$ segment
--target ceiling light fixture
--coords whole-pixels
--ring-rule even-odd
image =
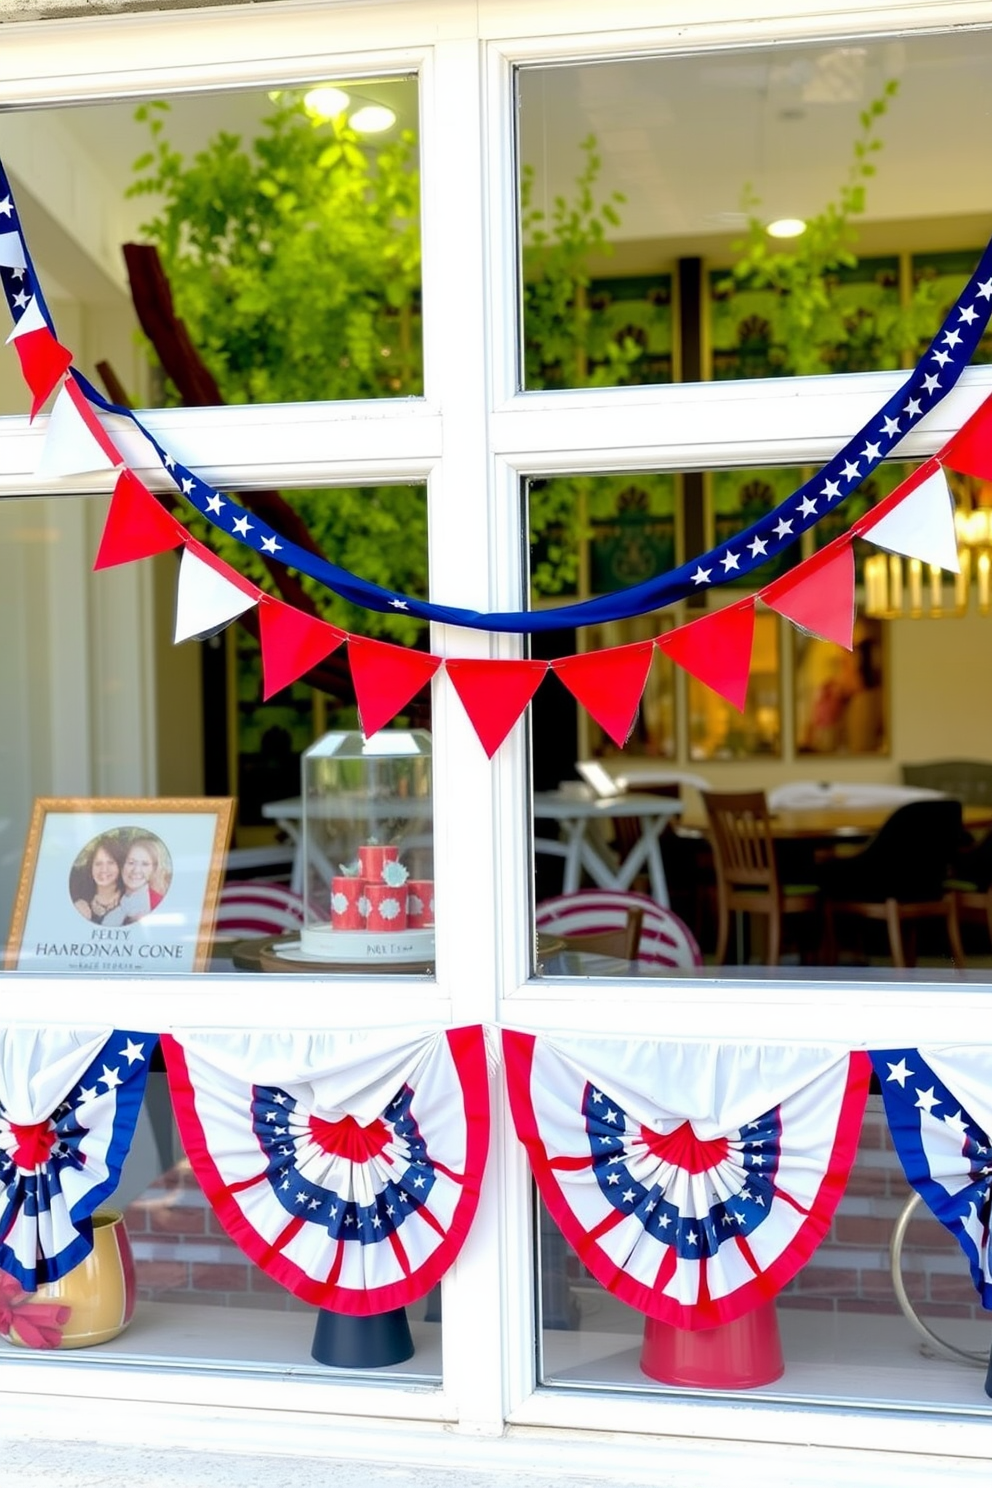
[[[349,124],[357,133],[368,134],[381,133],[391,128],[396,121],[396,115],[393,110],[383,105],[369,104],[356,110],[349,118]]]
[[[350,103],[350,95],[340,88],[327,85],[322,85],[309,90],[304,96],[304,104],[309,112],[322,120],[330,120],[342,114]]]
[[[789,239],[801,236],[806,230],[806,221],[796,218],[782,218],[769,223],[765,229],[768,236],[778,239]]]

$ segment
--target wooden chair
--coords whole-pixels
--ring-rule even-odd
[[[969,843],[956,854],[951,866],[951,876],[945,881],[944,888],[954,894],[958,923],[976,923],[984,925],[992,942],[992,829],[976,843]]]
[[[946,887],[950,866],[959,850],[963,834],[961,802],[940,798],[910,803],[895,810],[867,845],[823,866],[821,877],[825,917],[825,960],[836,959],[836,919],[841,916],[879,922],[885,925],[893,966],[900,968],[915,964],[915,932],[917,924],[926,920],[943,922],[953,963],[962,966],[965,958],[959,930],[955,893]]]
[[[819,900],[815,884],[782,885],[766,797],[763,791],[729,793],[702,792],[702,797],[707,813],[717,878],[718,934],[715,960],[724,965],[728,949],[731,913],[763,917],[769,926],[765,961],[772,966],[778,966],[783,942],[783,922],[786,916],[818,914]]]

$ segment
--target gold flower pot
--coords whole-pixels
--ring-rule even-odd
[[[131,1320],[134,1311],[136,1287],[133,1256],[122,1213],[115,1211],[98,1211],[93,1218],[94,1247],[88,1256],[60,1280],[40,1285],[35,1293],[25,1293],[8,1277],[3,1277],[0,1299],[0,1334],[12,1344],[33,1348],[70,1349],[102,1344],[118,1336]]]

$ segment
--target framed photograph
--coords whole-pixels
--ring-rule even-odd
[[[797,632],[795,638],[795,721],[797,754],[840,756],[887,755],[889,746],[887,679],[883,620],[860,617],[856,619],[851,653],[833,643]]]
[[[35,801],[14,907],[5,960],[5,968],[103,975],[175,973],[206,969],[214,919],[233,822],[234,799],[39,799]]]

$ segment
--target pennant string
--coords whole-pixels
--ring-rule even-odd
[[[992,314],[992,242],[988,243],[977,268],[917,366],[903,385],[821,470],[772,511],[729,542],[723,542],[703,556],[627,589],[552,610],[485,612],[438,604],[373,584],[289,541],[230,497],[215,492],[162,448],[132,411],[107,399],[74,367],[66,374],[97,409],[130,420],[151,444],[183,496],[211,524],[257,552],[294,567],[360,607],[381,613],[402,612],[429,621],[490,631],[523,634],[633,617],[749,574],[795,543],[827,510],[835,510],[892,451],[906,434],[948,394],[970,359]],[[25,268],[3,270],[0,277],[15,322],[25,306],[15,305],[14,276],[28,275],[47,324],[55,332],[24,244]],[[0,209],[7,219],[3,224],[24,238],[5,174],[0,165]]]

